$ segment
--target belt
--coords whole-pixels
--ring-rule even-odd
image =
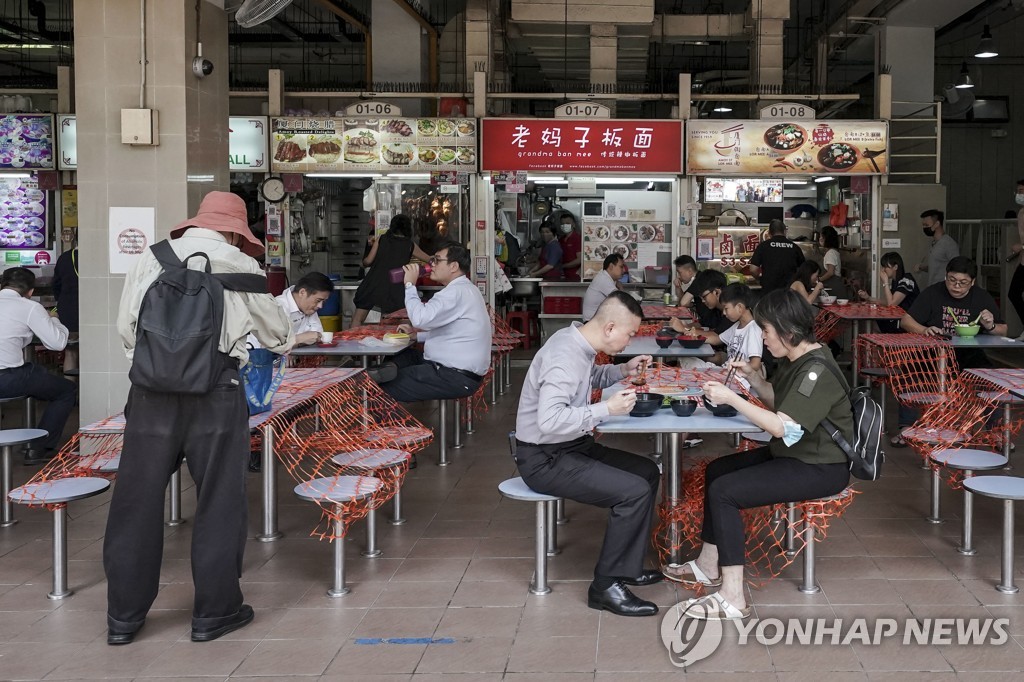
[[[482,376],[467,370],[446,366],[440,363],[432,361],[427,362],[439,370],[445,369],[457,372],[477,382],[484,380]]]

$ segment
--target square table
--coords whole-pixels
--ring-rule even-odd
[[[966,373],[984,380],[998,387],[1006,390],[1013,395],[1024,400],[1024,369],[998,368],[967,369]]]
[[[600,433],[643,434],[666,434],[669,438],[668,456],[663,471],[663,483],[664,487],[663,504],[670,507],[680,496],[680,468],[681,460],[679,440],[680,433],[726,433],[759,432],[763,430],[741,414],[734,417],[715,417],[701,403],[690,417],[678,417],[669,409],[661,409],[652,417],[612,416],[597,425],[596,431]],[[678,546],[680,534],[678,523],[671,523],[670,528],[670,562],[681,563],[681,550]],[[613,393],[626,387],[621,382],[605,389],[602,399],[606,399]],[[656,384],[648,388],[658,393]],[[665,388],[665,393],[671,393],[671,388]]]
[[[706,343],[695,349],[684,348],[674,341],[668,348],[662,348],[658,346],[654,336],[634,336],[623,350],[616,354],[616,357],[634,357],[640,355],[650,355],[657,358],[679,358],[686,357],[705,358],[714,356],[714,350]]]
[[[667,320],[673,317],[685,320],[693,319],[691,313],[687,307],[666,305],[662,304],[642,304],[643,315],[643,319],[648,320]]]
[[[379,356],[394,356],[411,346],[412,341],[404,341],[400,343],[381,345],[367,345],[358,340],[341,340],[336,343],[328,345],[315,344],[297,347],[290,351],[289,355],[298,357],[305,356],[339,356],[362,357],[362,365],[365,370],[369,365],[369,358]]]
[[[885,320],[891,321],[903,319],[905,312],[901,307],[866,303],[855,303],[843,305],[829,305],[817,304],[823,313],[852,323],[852,344],[855,349],[861,330],[861,322]],[[859,357],[854,349],[852,364],[852,385],[856,385],[858,381],[859,367]]]
[[[276,460],[273,449],[275,435],[272,426],[272,421],[275,417],[306,406],[327,385],[340,383],[360,373],[362,369],[346,368],[291,368],[286,371],[282,383],[274,397],[271,410],[249,417],[250,432],[262,428],[262,498],[263,508],[262,531],[255,539],[265,542],[276,540],[284,535],[277,528]],[[121,434],[125,431],[125,416],[121,413],[85,426],[78,431],[81,435]],[[171,520],[180,523],[180,467],[171,478]]]

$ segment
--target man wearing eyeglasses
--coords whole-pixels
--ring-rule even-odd
[[[983,333],[1004,336],[1008,333],[992,295],[975,284],[977,266],[972,260],[964,256],[957,256],[947,263],[945,279],[924,289],[901,320],[901,327],[907,332],[932,336],[949,336],[956,332],[954,326],[972,323],[977,319]],[[955,351],[960,368],[973,368],[989,366],[988,359],[980,349],[965,349],[959,348]]]
[[[423,352],[410,348],[395,356],[393,360],[369,371],[369,375],[391,396],[401,402],[468,397],[477,390],[490,365],[492,325],[481,293],[465,274],[470,271],[471,255],[464,246],[452,243],[443,247],[430,259],[431,267],[430,279],[444,287],[426,303],[421,302],[414,284],[419,277],[419,266],[411,264],[404,266],[405,305],[411,325],[399,325],[398,331],[410,334],[412,339],[424,342]]]

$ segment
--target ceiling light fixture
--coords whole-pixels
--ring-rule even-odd
[[[723,113],[727,113],[732,111],[732,108],[725,104],[721,104],[713,109],[714,112]]]
[[[815,183],[820,183],[832,181],[834,180],[834,177],[830,176],[821,176],[819,177],[815,177],[814,180]]]
[[[966,62],[962,62],[962,67],[960,74],[955,83],[955,87],[959,89],[966,89],[975,87],[970,75]]]
[[[993,37],[990,30],[990,26],[986,24],[980,41],[978,47],[974,56],[978,58],[990,58],[998,56],[998,51],[995,45]]]

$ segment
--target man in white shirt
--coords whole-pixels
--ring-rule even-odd
[[[318,312],[333,292],[333,282],[324,274],[317,272],[308,272],[294,285],[284,290],[281,295],[276,297],[276,301],[288,316],[295,339],[296,345],[310,345],[320,341],[323,328]]]
[[[25,465],[40,464],[53,457],[62,442],[63,430],[76,401],[77,389],[73,382],[50,373],[40,366],[24,362],[24,350],[36,337],[48,350],[59,351],[66,347],[69,330],[32,298],[36,275],[26,268],[16,267],[6,270],[0,277],[0,399],[24,396],[46,401],[47,405],[38,421],[38,428],[47,431],[48,437],[36,446],[25,448]]]
[[[164,491],[171,475],[184,460],[196,484],[197,505],[192,535],[192,562],[194,589],[191,639],[195,642],[212,641],[253,621],[253,608],[243,602],[240,580],[248,526],[244,471],[250,448],[247,402],[239,370],[248,360],[247,337],[252,332],[265,349],[282,354],[295,343],[287,317],[270,294],[225,290],[217,353],[223,364],[212,391],[193,393],[164,392],[133,383],[128,397],[123,447],[104,537],[103,558],[108,588],[108,645],[129,645],[143,626],[160,586],[163,531]],[[198,213],[170,230],[169,248],[192,269],[204,268],[208,261],[193,254],[206,254],[213,274],[262,276],[256,257],[265,249],[248,228],[245,201],[230,192],[212,191],[203,198]],[[151,248],[146,250],[126,277],[116,324],[129,360],[134,360],[137,346],[144,366],[149,345],[139,345],[140,312],[147,292],[164,269]]]
[[[605,258],[602,271],[595,276],[584,295],[582,306],[583,321],[587,322],[593,317],[601,303],[613,292],[620,288],[618,283],[625,270],[625,262],[621,254],[613,253]]]
[[[424,342],[423,353],[411,348],[395,356],[394,360],[370,371],[369,375],[382,385],[383,390],[400,402],[409,402],[467,397],[477,391],[490,366],[492,325],[481,293],[465,274],[470,271],[470,252],[460,244],[448,244],[429,259],[432,267],[430,279],[444,286],[426,304],[420,302],[414,284],[419,276],[419,265],[411,264],[404,267],[406,309],[411,325],[399,325],[399,331],[409,333],[413,339]]]

